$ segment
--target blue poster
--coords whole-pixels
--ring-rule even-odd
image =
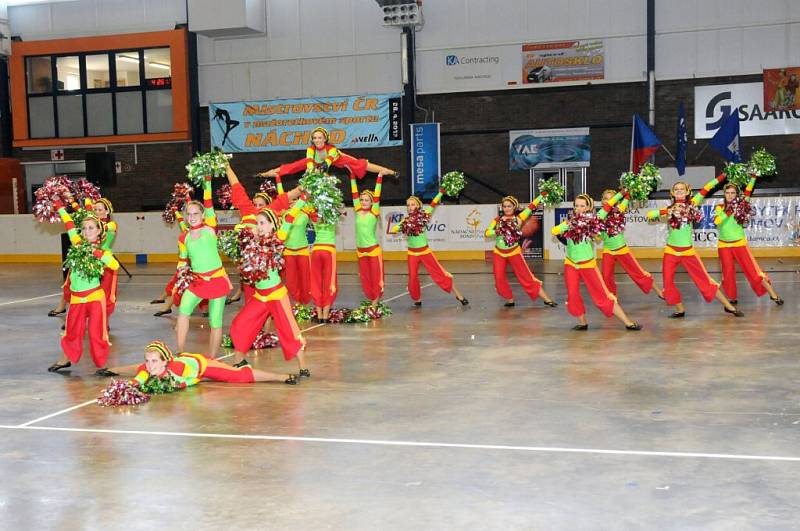
[[[398,92],[389,94],[361,95],[319,98],[305,98],[249,102],[213,103],[209,104],[210,129],[212,145],[227,152],[250,152],[300,149],[310,144],[310,133],[314,128],[323,127],[328,130],[330,143],[342,148],[358,148],[381,147],[402,145],[401,110],[401,96]]]
[[[509,138],[509,158],[510,170],[528,170],[532,168],[540,169],[561,168],[586,167],[590,166],[591,152],[591,139],[588,128],[572,128],[570,129],[554,129],[510,131]]]
[[[441,174],[440,153],[440,123],[424,123],[422,124],[410,124],[411,130],[411,145],[413,165],[412,186],[412,194],[417,196],[426,201],[431,199],[437,194],[439,186],[439,179]]]

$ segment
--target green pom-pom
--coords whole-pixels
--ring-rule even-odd
[[[315,310],[311,307],[300,304],[296,304],[293,308],[293,313],[296,321],[309,321],[314,316]]]
[[[71,274],[75,274],[87,280],[94,279],[98,279],[102,276],[105,266],[102,261],[93,255],[95,248],[93,244],[84,240],[80,244],[71,246],[67,253],[63,268],[71,270]]]
[[[444,190],[446,195],[452,197],[457,197],[466,186],[466,179],[462,171],[451,171],[444,175],[441,180],[441,186]]]
[[[233,348],[233,344],[231,336],[227,334],[224,334],[221,340],[221,347],[224,348],[228,349]]]
[[[538,189],[543,198],[541,203],[546,207],[551,207],[559,204],[564,200],[565,194],[565,189],[556,179],[551,178],[549,179],[540,179],[538,182]]]
[[[140,391],[149,394],[164,394],[171,393],[177,390],[178,387],[172,375],[168,374],[162,377],[150,376],[147,381],[140,386]]]
[[[623,173],[620,178],[621,187],[625,189],[630,194],[631,200],[643,202],[648,200],[651,193],[657,189],[661,181],[660,171],[658,167],[650,163],[646,163],[641,166],[639,173],[627,172]]]
[[[768,176],[774,175],[777,171],[776,164],[776,160],[774,156],[766,151],[763,147],[754,152],[748,164],[748,171],[757,177]]]
[[[748,182],[749,182],[750,176],[747,165],[740,163],[727,163],[723,170],[728,183],[735,185],[740,189],[744,189]]]
[[[228,163],[228,159],[232,158],[232,155],[227,155],[219,149],[215,149],[210,152],[201,154],[199,153],[186,165],[187,177],[194,186],[201,187],[206,176],[217,177],[225,176]]]
[[[314,170],[305,173],[299,182],[302,189],[306,191],[309,196],[309,203],[316,210],[320,223],[333,224],[337,223],[341,215],[341,211],[344,207],[343,196],[339,186],[339,179],[334,176],[328,175],[318,171]]]
[[[239,244],[239,230],[233,229],[235,230],[220,231],[217,236],[217,247],[219,252],[227,256],[232,260],[236,262],[240,261],[242,257],[241,252],[241,248]]]
[[[91,213],[85,209],[80,208],[71,214],[74,224],[76,229],[80,232],[82,228],[82,224],[85,219],[90,216]]]
[[[351,311],[347,316],[344,321],[346,323],[359,323],[370,322],[371,318],[366,311],[359,308]]]

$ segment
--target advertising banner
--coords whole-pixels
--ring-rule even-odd
[[[763,102],[764,108],[770,111],[781,110],[795,110],[800,109],[800,67],[790,67],[792,68],[770,69],[763,70],[763,75],[764,97]]]
[[[310,144],[310,132],[317,127],[325,127],[330,133],[330,143],[342,148],[361,148],[395,146],[402,144],[401,112],[401,96],[398,92],[388,94],[360,95],[320,98],[305,98],[251,102],[209,103],[209,114],[212,145],[228,152],[249,152],[299,149]]]
[[[440,151],[440,123],[424,123],[422,124],[410,124],[412,157],[413,157],[412,193],[426,201],[431,199],[437,194],[441,172]]]
[[[738,110],[740,121],[740,137],[793,134],[800,133],[800,110],[773,110],[764,105],[764,83],[743,83],[741,84],[702,86],[695,87],[695,102],[694,109],[695,139],[712,138],[733,110]],[[750,148],[745,144],[744,152],[748,152]]]
[[[753,215],[749,224],[745,231],[750,247],[800,247],[800,196],[784,196],[782,197],[752,198]],[[668,206],[668,200],[649,201],[646,206],[631,208],[626,214],[625,238],[629,247],[633,248],[640,247],[663,248],[666,242],[668,231],[667,222],[649,223],[646,218],[647,211]],[[694,245],[699,248],[704,247],[718,247],[718,229],[713,223],[715,205],[721,201],[718,197],[701,205],[703,218],[694,231]],[[572,209],[570,203],[564,203],[549,214],[552,224],[557,224],[566,219]],[[563,245],[554,243],[550,247],[550,259],[563,258]]]
[[[541,169],[569,167],[590,167],[591,149],[591,140],[589,128],[571,128],[569,129],[546,129],[509,131],[509,158],[510,170],[528,170],[532,168]]]
[[[463,48],[453,48],[438,50],[419,50],[416,57],[417,73],[417,88],[420,93],[433,92],[498,89],[519,84],[520,72],[519,62],[520,44]]]
[[[522,44],[522,83],[547,83],[604,79],[604,44],[602,40],[573,40],[567,41]]]

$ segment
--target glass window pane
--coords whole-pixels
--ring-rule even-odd
[[[28,112],[30,127],[31,138],[51,138],[55,137],[53,102],[53,97],[32,97],[28,99]]]
[[[156,49],[148,49],[144,50],[145,66],[145,75],[146,79],[154,79],[171,78],[170,48],[158,48]]]
[[[83,111],[82,96],[78,95],[72,95],[70,96],[57,96],[58,122],[58,137],[84,137]]]
[[[146,97],[147,99],[147,115],[148,133],[169,132],[173,131],[172,124],[172,92],[168,90],[157,90],[155,91],[147,91]]]
[[[110,88],[109,62],[108,55],[103,54],[101,55],[87,55],[85,59],[86,63],[86,69],[87,89],[95,89]]]
[[[86,98],[87,110],[87,124],[89,136],[113,135],[113,127],[112,98],[111,93],[104,93],[100,94],[87,94]]]
[[[139,51],[132,51],[130,52],[123,52],[115,54],[117,85],[119,87],[140,86],[139,65]]]
[[[57,90],[81,90],[79,61],[77,56],[70,56],[68,57],[59,57],[56,59],[57,73]]]
[[[52,91],[52,82],[51,57],[27,57],[27,88],[28,94],[47,93]]]
[[[124,92],[116,93],[117,131],[119,135],[126,134],[132,134],[143,133],[143,122],[142,93],[138,91],[134,92]]]

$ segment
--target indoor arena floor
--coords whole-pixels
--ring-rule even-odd
[[[405,263],[387,263],[386,299],[395,313],[383,321],[354,325],[304,324],[311,378],[294,387],[281,384],[236,385],[207,382],[136,407],[102,408],[92,401],[109,381],[96,377],[88,352],[73,371],[53,375],[45,369],[59,357],[60,319],[45,316],[58,298],[60,273],[56,265],[1,265],[0,275],[0,529],[748,529],[796,529],[800,500],[800,354],[800,278],[798,260],[763,260],[786,304],[779,308],[766,297],[757,300],[740,276],[740,319],[724,314],[718,304],[705,304],[684,274],[678,277],[688,309],[685,320],[668,320],[669,309],[652,294],[645,297],[628,279],[618,275],[622,305],[645,330],[631,333],[590,307],[588,332],[574,332],[564,305],[565,291],[558,263],[536,269],[560,307],[551,309],[527,299],[516,284],[517,307],[505,309],[494,291],[490,266],[481,262],[445,263],[472,304],[464,309],[424,277],[423,307],[413,307],[405,291]],[[171,272],[168,265],[132,267],[133,279],[120,277],[119,305],[111,320],[111,366],[138,363],[145,343],[161,337],[174,346],[174,318],[155,318],[149,300],[157,297]],[[362,298],[352,264],[340,264],[340,305],[351,307]],[[274,348],[252,357],[257,368],[288,371],[296,368]],[[189,348],[202,353],[208,335],[202,319],[193,317]],[[227,326],[241,303],[226,307]],[[658,261],[645,265],[659,271]]]

